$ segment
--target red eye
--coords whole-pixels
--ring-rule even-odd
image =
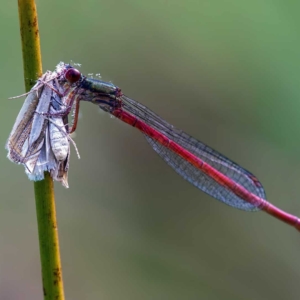
[[[65,77],[68,82],[69,80],[69,83],[74,83],[78,81],[81,77],[81,74],[79,70],[78,72],[78,70],[74,68],[72,68],[68,69],[65,73]]]

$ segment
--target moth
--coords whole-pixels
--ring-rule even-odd
[[[36,181],[43,180],[45,171],[50,172],[53,179],[62,183],[68,189],[68,176],[70,153],[70,140],[75,147],[78,156],[79,158],[79,154],[75,144],[69,135],[68,122],[68,113],[57,115],[56,112],[65,110],[65,99],[68,99],[67,95],[61,87],[57,79],[61,74],[58,72],[52,72],[48,71],[40,77],[35,85],[28,94],[20,111],[16,120],[5,147],[8,151],[8,159],[15,163],[24,165],[26,174],[30,180]]]

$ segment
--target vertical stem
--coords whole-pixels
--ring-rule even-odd
[[[40,47],[40,42],[38,24],[37,13],[35,4],[34,0],[19,0],[18,2],[19,12],[20,30],[22,46],[23,62],[24,76],[26,92],[30,90],[35,83],[36,79],[42,75],[42,67]]]
[[[53,181],[49,173],[45,172],[45,180],[34,183],[39,239],[44,297],[45,300],[63,300],[64,296],[59,247],[54,194]],[[22,47],[24,75],[26,92],[28,92],[35,83],[36,79],[42,75],[42,69],[39,34],[36,6],[34,0],[18,0],[20,28]]]
[[[45,172],[45,180],[36,182],[34,185],[36,201],[36,207],[38,223],[38,227],[40,251],[42,271],[43,288],[44,298],[46,300],[63,300],[64,296],[61,263],[60,258],[58,234],[56,216],[55,200],[54,195],[53,181],[48,172]]]

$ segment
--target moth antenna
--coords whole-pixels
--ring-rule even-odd
[[[52,87],[47,83],[55,79],[57,79],[58,76],[60,76],[60,74],[56,74],[54,77],[50,77],[52,78],[45,81],[41,80],[42,79],[37,79],[37,82],[41,82],[43,84],[36,86],[38,87],[32,88],[29,92],[16,96],[11,97],[7,98],[10,100],[12,99],[16,99],[21,97],[26,96],[35,91],[37,91],[38,93],[38,91],[41,87],[42,85],[46,85],[53,90],[53,87]],[[60,95],[62,94],[58,92],[59,96]],[[56,90],[53,91],[57,92]]]

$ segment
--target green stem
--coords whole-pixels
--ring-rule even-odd
[[[45,175],[45,180],[41,181],[35,182],[34,186],[35,192],[37,217],[38,221],[38,227],[42,272],[44,299],[47,300],[63,300],[64,298],[62,272],[60,257],[57,225],[53,181],[48,171]]]
[[[38,227],[40,250],[42,272],[44,300],[63,300],[64,296],[59,247],[54,194],[53,181],[49,173],[45,173],[45,180],[34,183]],[[23,61],[24,75],[26,92],[28,92],[42,74],[42,68],[37,14],[36,7],[34,0],[18,0],[21,39],[22,45]]]

